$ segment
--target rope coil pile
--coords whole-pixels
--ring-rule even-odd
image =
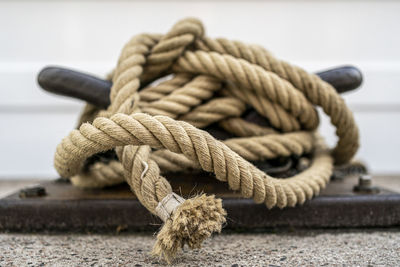
[[[123,48],[117,65],[110,78],[114,82],[110,93],[111,105],[104,111],[89,105],[85,109],[79,129],[73,131],[58,145],[55,156],[55,168],[62,177],[70,177],[75,185],[85,187],[102,187],[126,181],[142,204],[152,213],[160,217],[165,222],[157,237],[153,252],[170,262],[174,256],[185,244],[195,249],[214,232],[220,232],[226,213],[222,207],[222,201],[212,196],[201,195],[186,200],[172,192],[170,183],[160,174],[170,172],[200,170],[213,173],[218,180],[227,182],[232,190],[239,191],[243,197],[252,198],[257,203],[264,203],[268,207],[293,207],[318,194],[330,179],[334,164],[347,163],[358,150],[358,130],[351,112],[333,87],[316,76],[290,64],[275,58],[262,47],[224,39],[211,39],[205,36],[202,23],[196,19],[189,18],[178,22],[166,35],[144,34],[133,37]],[[285,179],[273,178],[257,168],[250,162],[267,160],[283,156],[299,155],[313,153],[311,166],[298,175]],[[321,106],[335,127],[338,140],[336,147],[329,150],[315,131],[319,123],[318,115],[315,106]],[[273,127],[265,127],[245,120],[241,117],[249,106],[266,118]],[[221,141],[216,139],[203,129],[214,123],[236,137]],[[119,159],[87,165],[88,159],[94,155],[114,149]],[[155,84],[150,83],[166,76],[172,77]]]

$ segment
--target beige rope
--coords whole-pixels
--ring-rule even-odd
[[[117,66],[111,76],[113,83],[110,95],[111,103],[107,110],[98,110],[88,105],[81,119],[82,125],[64,138],[57,148],[54,163],[56,169],[62,177],[71,177],[73,184],[84,187],[101,187],[127,181],[140,202],[151,212],[163,220],[164,224],[158,235],[153,252],[170,262],[176,253],[186,244],[192,248],[199,248],[203,240],[215,232],[220,232],[226,216],[220,199],[204,195],[185,200],[173,193],[170,184],[160,173],[184,171],[202,170],[213,173],[218,180],[227,182],[230,188],[239,191],[245,198],[253,198],[256,203],[264,203],[268,207],[293,207],[318,194],[329,180],[334,162],[341,163],[351,160],[358,147],[358,130],[351,113],[342,99],[331,86],[317,77],[287,63],[276,59],[262,48],[223,39],[210,39],[204,36],[204,30],[201,22],[195,19],[186,19],[178,22],[166,36],[143,34],[131,39],[122,50]],[[294,177],[283,179],[270,177],[249,162],[283,156],[300,155],[311,152],[314,156],[310,167]],[[333,124],[337,127],[338,143],[331,154],[314,131],[318,125],[318,115],[314,105],[319,105],[331,118]],[[270,122],[274,129],[246,121],[241,116],[249,105]],[[207,132],[201,129],[215,123],[236,137],[219,142]],[[94,155],[112,149],[116,151],[119,161],[98,162],[86,167],[87,159]],[[164,78],[159,83],[140,88],[159,78]]]

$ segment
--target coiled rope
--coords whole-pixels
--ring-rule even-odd
[[[191,248],[199,248],[203,240],[215,232],[220,232],[227,213],[223,210],[221,200],[211,196],[201,195],[186,200],[172,192],[170,184],[160,173],[198,169],[213,173],[218,180],[227,182],[232,190],[240,191],[243,197],[253,198],[256,203],[264,203],[268,207],[293,207],[316,195],[328,182],[334,165],[348,162],[358,150],[358,130],[351,112],[333,87],[316,76],[290,64],[275,58],[262,47],[224,39],[212,39],[205,37],[202,22],[191,18],[180,21],[165,35],[142,34],[134,37],[123,48],[117,65],[111,76],[113,83],[110,95],[111,103],[107,110],[100,110],[88,105],[81,119],[79,130],[74,130],[58,145],[55,157],[55,167],[62,177],[71,177],[74,184],[85,187],[99,187],[120,183],[123,179],[128,183],[140,202],[152,213],[160,217],[165,222],[157,237],[153,252],[170,262],[176,253],[186,244]],[[281,156],[300,155],[313,152],[312,165],[300,174],[286,179],[272,178],[254,166],[250,161],[265,160]],[[335,127],[338,140],[336,147],[331,150],[327,149],[315,132],[319,122],[316,106],[321,106]],[[248,105],[268,120],[274,129],[248,122],[241,117]],[[222,128],[236,137],[221,142],[202,129],[216,122]],[[87,167],[87,159],[96,154],[115,149],[118,159],[107,162],[98,162]],[[167,75],[173,76],[156,85],[142,86]]]

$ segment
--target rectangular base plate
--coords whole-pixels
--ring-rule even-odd
[[[357,178],[350,178],[340,181],[332,181],[320,195],[300,206],[282,209],[276,208],[269,210],[262,204],[256,204],[250,199],[242,199],[239,194],[229,190],[227,184],[218,181],[211,176],[203,175],[189,178],[177,175],[170,179],[175,192],[179,192],[184,197],[192,196],[198,193],[205,192],[223,198],[223,205],[228,214],[226,228],[235,229],[255,229],[284,227],[303,228],[373,227],[387,227],[400,225],[400,194],[382,189],[376,194],[357,194],[353,192],[353,187],[357,182]],[[101,189],[79,189],[64,181],[57,180],[40,184],[45,188],[46,194],[41,197],[21,198],[18,193],[13,194],[0,200],[0,231],[11,231],[33,232],[42,231],[75,231],[106,232],[124,230],[155,230],[161,225],[161,221],[145,209],[134,196],[127,185],[122,185]]]

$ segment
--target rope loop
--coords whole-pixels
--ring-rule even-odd
[[[326,186],[332,172],[333,164],[348,162],[358,150],[358,130],[351,112],[334,88],[316,76],[286,62],[277,59],[261,47],[223,39],[211,39],[205,36],[203,24],[197,19],[190,18],[179,21],[166,35],[142,34],[134,37],[124,46],[116,67],[111,77],[113,84],[110,95],[111,103],[107,110],[96,112],[89,105],[80,121],[88,121],[65,137],[57,148],[54,162],[56,169],[62,177],[70,177],[74,185],[86,187],[100,187],[127,181],[140,202],[152,213],[161,217],[165,223],[160,233],[153,252],[170,261],[183,244],[195,249],[213,232],[219,232],[226,219],[221,201],[212,196],[199,196],[186,200],[172,192],[171,186],[161,173],[199,169],[213,173],[218,180],[227,182],[230,188],[239,191],[245,198],[253,198],[256,203],[264,203],[268,208],[294,206],[302,203],[316,195]],[[292,177],[285,179],[271,177],[250,163],[294,155],[300,156],[306,153],[314,155],[308,169]],[[315,130],[320,122],[315,106],[321,106],[337,129],[338,143],[332,151],[326,148]],[[85,166],[87,159],[93,155],[113,149],[119,159]],[[273,127],[255,124],[243,119],[244,113],[251,107]],[[203,129],[211,125],[216,125],[235,137],[220,141]]]

